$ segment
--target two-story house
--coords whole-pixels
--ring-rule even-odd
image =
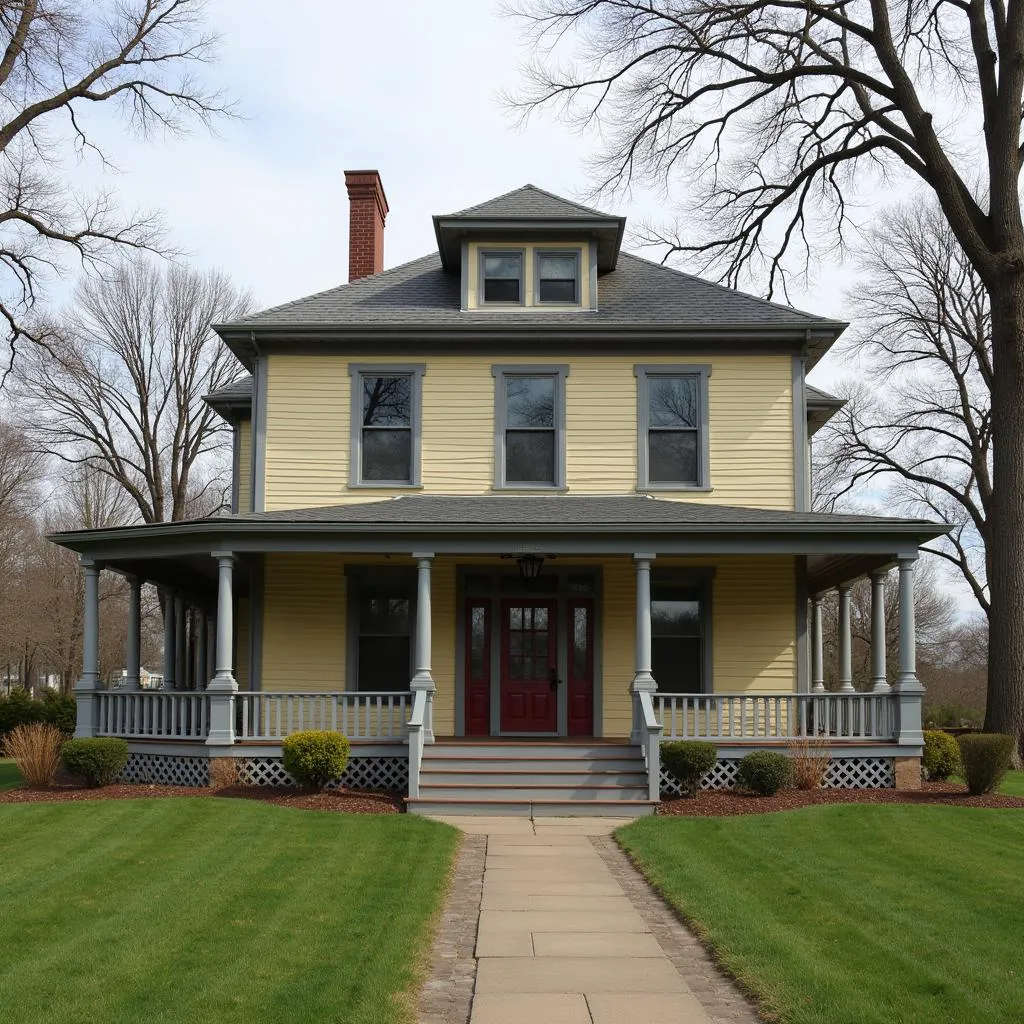
[[[234,757],[252,782],[281,781],[280,738],[309,726],[342,730],[355,741],[349,783],[409,785],[412,810],[647,813],[663,785],[656,755],[660,738],[705,738],[719,744],[720,763],[711,784],[730,784],[738,757],[754,747],[825,735],[832,743],[831,785],[919,785],[921,689],[914,666],[913,576],[918,547],[945,527],[923,521],[810,512],[809,439],[840,403],[804,382],[846,325],[740,293],[620,251],[626,221],[528,186],[433,221],[437,251],[384,271],[385,192],[375,170],[346,173],[351,206],[349,283],[215,328],[250,375],[207,399],[235,428],[232,514],[198,521],[63,534],[55,539],[81,553],[86,579],[86,651],[79,696],[79,734],[125,735],[132,741],[129,778],[204,779],[209,756]],[[133,582],[126,664],[137,677],[139,587],[147,580],[166,592],[164,688],[159,693],[101,691],[96,673],[97,577],[101,569],[123,573]],[[872,679],[852,678],[849,585],[868,573],[876,583]],[[823,692],[821,594],[839,587],[839,693]],[[886,667],[882,581],[893,566],[900,574],[901,663]]]

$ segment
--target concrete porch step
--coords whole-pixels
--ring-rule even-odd
[[[424,758],[449,757],[493,758],[500,757],[520,759],[527,758],[564,758],[577,760],[593,758],[609,758],[632,759],[642,756],[638,746],[625,743],[604,743],[589,741],[572,742],[560,741],[509,740],[499,741],[440,741],[424,746]]]
[[[643,770],[626,770],[582,767],[560,768],[499,768],[470,765],[451,768],[424,764],[420,774],[420,785],[478,783],[492,785],[531,785],[546,784],[572,786],[591,785],[613,785],[646,787],[647,777]]]
[[[557,771],[564,770],[589,772],[594,771],[611,772],[615,771],[644,772],[642,756],[638,753],[634,756],[615,756],[604,758],[590,757],[491,755],[436,755],[429,746],[424,752],[422,764],[424,771],[459,769],[470,770],[478,769],[490,771]]]
[[[564,817],[591,816],[636,818],[653,814],[657,804],[647,800],[599,800],[587,801],[556,799],[538,800],[451,798],[436,799],[420,797],[406,799],[408,812],[414,814],[449,816],[471,815],[482,816],[515,816],[534,817],[553,816]]]
[[[450,798],[495,800],[506,798],[520,800],[558,800],[590,802],[596,800],[619,802],[626,800],[642,800],[646,798],[646,786],[622,786],[617,784],[593,785],[569,785],[536,783],[531,781],[503,785],[483,782],[446,783],[425,785],[421,781],[420,798],[446,800]]]

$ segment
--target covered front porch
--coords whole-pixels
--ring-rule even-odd
[[[872,761],[869,772],[848,771],[836,783],[894,784],[901,765],[921,756],[921,689],[914,666],[913,580],[918,544],[937,528],[916,522],[700,507],[649,499],[595,499],[604,522],[563,524],[554,513],[573,513],[569,498],[527,499],[518,516],[515,499],[498,499],[510,521],[489,522],[476,508],[463,524],[454,513],[481,499],[449,499],[453,522],[431,508],[399,524],[383,523],[368,510],[422,499],[64,535],[56,539],[80,551],[85,575],[85,658],[80,682],[78,735],[124,736],[137,765],[183,759],[229,757],[247,765],[251,781],[279,780],[280,741],[299,729],[328,728],[348,735],[362,782],[404,786],[416,798],[424,752],[439,739],[563,743],[593,739],[630,745],[644,761],[649,800],[662,790],[657,745],[669,739],[706,739],[718,745],[723,772],[749,749],[807,738],[827,739],[835,762]],[[104,690],[98,675],[99,572],[121,572],[132,581],[125,686]],[[164,690],[139,688],[139,599],[144,581],[161,587],[165,614]],[[848,586],[867,573],[874,582],[872,679],[852,679]],[[824,691],[821,594],[839,588],[838,692]],[[899,572],[900,663],[892,686],[886,681],[883,583],[892,569]]]

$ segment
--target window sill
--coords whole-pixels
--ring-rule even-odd
[[[638,494],[655,493],[661,494],[668,493],[712,493],[715,489],[709,485],[708,486],[664,484],[651,484],[644,486],[640,486],[635,489]]]
[[[402,483],[383,481],[372,481],[370,482],[351,482],[347,485],[349,490],[398,490],[407,491],[424,490],[423,485],[419,483]]]
[[[522,484],[518,484],[497,485],[499,484],[492,485],[491,491],[501,493],[516,492],[529,494],[546,493],[564,493],[569,491],[568,486],[548,485],[536,485]]]

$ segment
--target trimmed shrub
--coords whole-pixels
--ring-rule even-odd
[[[327,784],[340,778],[347,767],[350,746],[346,737],[331,731],[309,730],[295,733],[285,738],[282,744],[282,758],[284,767],[306,790],[321,791]]]
[[[757,751],[746,755],[740,762],[738,768],[738,779],[743,786],[762,796],[772,796],[792,782],[792,764],[786,755],[772,751]]]
[[[963,774],[967,783],[969,794],[980,795],[994,791],[998,787],[1010,765],[1015,739],[1009,735],[993,733],[976,733],[957,737],[961,758]]]
[[[116,780],[127,763],[129,753],[127,741],[114,738],[85,738],[66,741],[61,748],[61,762],[67,771],[73,775],[82,778],[89,787],[107,786]]]
[[[69,736],[74,733],[76,726],[76,699],[71,695],[48,689],[44,694],[40,703],[42,720],[54,726],[63,733]]]
[[[18,726],[7,734],[0,746],[0,753],[13,759],[26,784],[31,787],[46,787],[52,784],[60,763],[60,750],[66,736],[57,728],[49,723],[33,723]]]
[[[694,797],[703,777],[714,768],[718,758],[717,750],[714,744],[701,741],[672,741],[661,744],[661,762],[664,767],[679,783],[683,796]]]
[[[0,736],[5,735],[20,726],[35,723],[43,720],[43,711],[41,702],[35,701],[27,691],[21,688],[12,690],[8,696],[0,697]]]
[[[822,737],[805,737],[792,740],[787,744],[790,760],[793,782],[796,788],[802,790],[816,790],[822,788],[831,760],[829,739]]]
[[[955,738],[951,735],[939,730],[925,730],[924,735],[924,743],[922,765],[929,780],[944,781],[961,771],[960,749]]]

